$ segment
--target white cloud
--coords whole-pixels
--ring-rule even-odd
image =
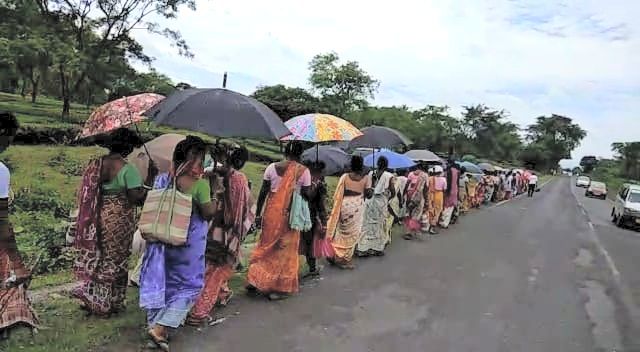
[[[382,83],[376,100],[378,104],[404,104],[415,107],[427,104],[446,104],[457,109],[462,105],[481,103],[510,111],[513,121],[522,125],[530,124],[538,115],[556,113],[571,116],[590,133],[573,157],[579,158],[583,153],[611,156],[609,145],[615,140],[631,140],[640,127],[640,69],[640,23],[634,18],[640,11],[640,2],[617,0],[613,1],[471,0],[398,0],[394,1],[328,0],[317,2],[278,0],[267,2],[255,0],[198,1],[198,11],[184,10],[177,19],[166,24],[180,30],[196,55],[191,61],[177,56],[168,43],[141,32],[136,35],[167,73],[178,80],[189,80],[181,68],[187,66],[206,73],[236,72],[253,79],[258,84],[306,85],[308,61],[318,52],[337,51],[343,59],[357,61]],[[198,82],[197,76],[190,81],[197,85],[215,85],[208,82]],[[241,90],[250,94],[248,86],[243,83]],[[234,82],[231,74],[230,88]]]

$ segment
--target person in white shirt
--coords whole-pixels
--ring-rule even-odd
[[[529,197],[533,197],[535,191],[537,186],[538,180],[538,175],[537,177],[536,173],[533,173],[529,176],[528,181],[528,195]]]

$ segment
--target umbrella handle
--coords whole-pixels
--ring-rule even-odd
[[[132,124],[133,124],[137,134],[142,140],[142,136],[140,131],[136,123],[134,122],[132,114],[128,104],[128,97],[124,97],[125,102],[129,117]],[[147,148],[146,143],[143,142],[143,147],[151,163],[152,162],[153,164],[153,160]]]

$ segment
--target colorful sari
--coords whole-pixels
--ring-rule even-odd
[[[0,213],[0,332],[21,324],[36,328],[39,323],[38,317],[32,307],[27,294],[27,285],[31,274],[24,265],[18,251],[13,231],[9,223],[8,214],[5,210]],[[2,199],[2,207],[8,207],[7,200]]]
[[[150,327],[157,325],[174,328],[178,328],[184,321],[204,286],[205,264],[205,249],[207,240],[208,224],[194,208],[191,215],[186,244],[183,246],[177,247],[164,244],[160,242],[148,243],[144,255],[140,278],[140,307],[147,311],[147,322]],[[163,189],[170,186],[172,178],[168,173],[157,177],[154,188]]]
[[[409,234],[418,234],[422,232],[422,220],[424,212],[424,207],[426,202],[424,189],[428,184],[428,176],[423,170],[416,170],[409,174],[407,182],[409,186],[406,193],[406,217],[404,220],[405,231]]]
[[[82,184],[78,198],[79,212],[77,222],[77,232],[74,244],[77,251],[77,256],[74,262],[74,270],[76,275],[81,282],[72,292],[72,296],[82,301],[85,309],[92,313],[99,315],[106,315],[124,310],[124,306],[128,281],[128,263],[133,235],[136,229],[135,216],[135,207],[130,204],[124,193],[108,195],[102,193],[100,179],[102,163],[100,158],[90,162],[83,176]]]
[[[299,252],[300,231],[289,229],[289,209],[297,181],[297,175],[301,175],[305,167],[295,162],[290,162],[283,176],[277,190],[269,195],[265,207],[262,224],[262,230],[259,241],[251,256],[247,279],[248,283],[263,293],[294,293],[298,291]]]
[[[362,230],[364,214],[364,195],[350,196],[344,196],[345,186],[345,181],[349,174],[344,174],[340,179],[334,195],[334,202],[331,214],[327,223],[327,237],[332,239],[332,243],[335,253],[334,262],[341,266],[348,266],[352,264],[352,258]]]
[[[374,188],[374,193],[373,197],[365,201],[365,210],[363,226],[363,233],[357,245],[357,251],[361,253],[382,253],[390,240],[388,220],[389,213],[388,209],[390,194],[390,190],[389,185],[394,176],[390,172],[384,171]]]
[[[448,170],[447,193],[446,191],[444,202],[444,208],[441,219],[440,224],[443,228],[447,228],[450,224],[454,217],[454,212],[458,205],[458,192],[459,170],[454,167]]]
[[[429,202],[428,213],[430,226],[433,227],[437,226],[444,207],[444,190],[436,190],[436,177],[442,177],[440,176],[430,176],[429,179]]]
[[[251,207],[251,195],[246,176],[240,171],[232,170],[228,177],[228,186],[225,190],[224,197],[224,210],[223,223],[212,227],[207,245],[207,265],[204,282],[204,287],[190,313],[189,318],[195,321],[201,321],[207,318],[216,304],[220,303],[224,304],[233,293],[228,287],[227,282],[233,275],[239,259],[240,247],[255,219],[255,215]]]

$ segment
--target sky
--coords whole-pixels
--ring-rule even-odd
[[[524,128],[538,117],[554,113],[570,117],[589,133],[572,156],[574,161],[562,161],[563,166],[574,166],[584,154],[611,158],[611,143],[640,140],[640,21],[635,20],[640,11],[640,1],[609,0],[557,1],[535,0],[327,0],[314,2],[294,0],[198,0],[196,12],[183,7],[177,18],[160,22],[179,31],[195,53],[193,60],[179,56],[169,41],[139,30],[135,35],[147,53],[155,58],[154,67],[177,82],[187,82],[199,87],[221,87],[222,72],[228,72],[228,88],[250,95],[258,85],[282,84],[308,88],[308,63],[315,54],[335,51],[343,61],[353,60],[381,83],[373,105],[403,105],[419,108],[429,104],[451,106],[453,114],[459,114],[463,105],[483,104],[508,111],[510,120]]]

